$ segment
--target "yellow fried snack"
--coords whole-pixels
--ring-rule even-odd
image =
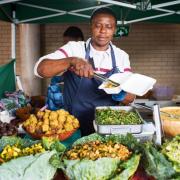
[[[72,115],[71,115],[66,111],[62,109],[55,111],[45,110],[45,112],[43,112],[39,111],[37,114],[37,118],[36,116],[32,114],[23,124],[23,125],[30,133],[35,134],[41,134],[50,135],[64,133],[70,131],[72,131],[78,128],[79,128],[79,121]]]

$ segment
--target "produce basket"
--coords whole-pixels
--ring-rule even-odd
[[[63,109],[52,111],[45,109],[47,110],[37,112],[36,114],[31,114],[29,118],[24,122],[22,126],[25,131],[32,137],[36,139],[40,139],[43,137],[53,137],[58,139],[62,141],[70,137],[79,127],[79,122],[77,118],[76,118],[67,111]]]
[[[68,131],[63,133],[55,134],[45,134],[41,133],[37,134],[38,133],[32,133],[28,131],[24,126],[23,128],[26,132],[28,134],[33,138],[36,139],[41,139],[43,137],[51,137],[56,139],[60,139],[58,140],[63,141],[67,139],[73,135],[77,130],[78,129],[71,130],[73,131]]]

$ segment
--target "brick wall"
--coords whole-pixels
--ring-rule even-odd
[[[180,95],[180,85],[179,87],[180,78],[180,25],[172,24],[153,24],[149,23],[143,24],[132,24],[130,27],[130,32],[128,37],[124,37],[119,39],[115,39],[114,42],[117,46],[126,51],[130,56],[131,65],[134,72],[145,74],[153,77],[157,79],[157,85],[164,85],[171,86],[175,88],[175,93]],[[62,39],[62,35],[65,30],[70,24],[51,24],[47,25],[41,25],[41,56],[51,52],[55,50],[63,44]],[[10,28],[10,24],[0,21],[0,64],[1,64],[10,58],[11,47],[10,44],[11,39]],[[79,26],[82,30],[86,40],[90,35],[90,30],[88,24],[73,24]],[[17,26],[17,70],[20,74],[20,70],[19,47],[19,32]],[[44,89],[43,93],[45,93],[47,85],[50,82],[46,80],[44,83]]]
[[[116,42],[118,46],[125,50],[130,56],[131,64],[134,71],[151,76],[157,79],[157,85],[166,85],[171,86],[175,88],[175,93],[180,93],[180,85],[179,87],[180,78],[180,25],[160,24],[133,24],[130,28],[130,32],[128,37],[124,37]]]
[[[11,23],[7,23],[7,22],[0,21],[0,65],[3,64],[8,63],[11,58]],[[20,65],[20,58],[19,41],[19,29],[17,25],[16,28],[16,72],[19,76],[21,74]]]
[[[11,35],[10,37],[11,31],[11,27],[9,23],[4,23],[6,22],[1,21],[0,26],[0,60],[1,64],[6,63],[9,58],[10,60],[11,52]]]

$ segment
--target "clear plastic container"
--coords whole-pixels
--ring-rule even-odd
[[[155,87],[154,87],[153,91],[153,95],[156,100],[171,100],[173,97],[174,92],[174,88],[173,87],[165,86],[157,86]]]

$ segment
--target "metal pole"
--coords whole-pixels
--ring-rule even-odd
[[[16,58],[16,25],[14,21],[12,24],[11,22],[11,58],[14,59]],[[13,13],[13,20],[15,20],[16,16],[15,18],[16,15],[14,10]]]

